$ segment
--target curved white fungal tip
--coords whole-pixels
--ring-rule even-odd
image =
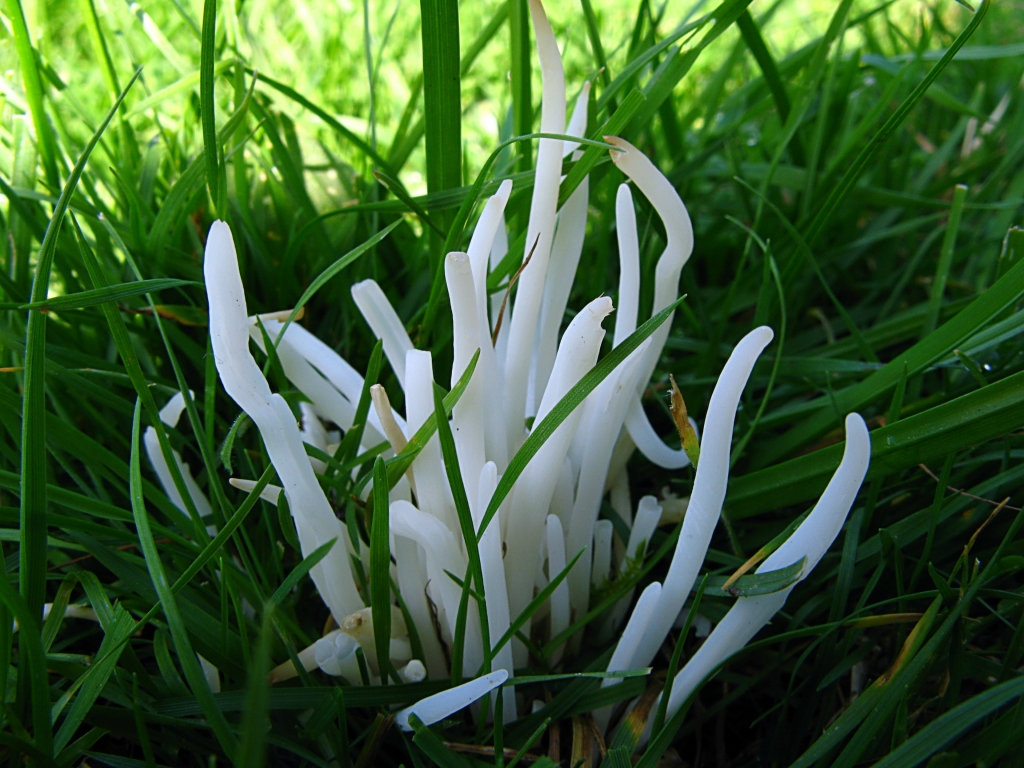
[[[408,350],[414,348],[411,341],[400,318],[381,288],[374,280],[368,279],[352,285],[351,295],[362,315],[377,337],[383,340],[384,352],[400,384],[404,390],[405,374],[405,356]]]
[[[386,391],[380,384],[375,384],[370,387],[371,400],[389,442],[396,453],[401,452],[407,444],[407,439],[400,426],[397,422]]]
[[[176,427],[182,413],[185,409],[184,395],[180,392],[176,392],[159,412],[160,418],[163,423],[170,427]],[[190,389],[190,397],[195,395]]]
[[[201,654],[196,654],[204,676],[210,688],[212,693],[220,693],[221,689],[221,682],[218,668],[206,659]]]
[[[662,507],[654,496],[647,495],[640,499],[637,510],[636,518],[631,529],[625,557],[635,559],[642,558],[647,548],[661,518],[662,512]],[[643,551],[637,552],[642,543],[644,547]]]
[[[806,578],[838,536],[865,477],[870,459],[870,439],[866,424],[858,414],[852,413],[846,419],[847,440],[843,458],[826,489],[810,514],[790,537],[762,563],[757,572],[776,570],[807,558],[800,579]],[[678,709],[694,689],[719,664],[740,650],[783,606],[795,584],[778,592],[739,599],[716,627],[707,640],[679,673],[672,683],[668,709],[669,717]]]
[[[416,683],[421,682],[426,679],[427,673],[424,665],[419,659],[412,659],[407,665],[400,670],[400,674],[405,681],[409,683]]]
[[[536,422],[542,420],[573,385],[594,366],[605,332],[600,323],[614,310],[612,300],[605,295],[592,301],[574,317],[564,333],[559,345],[551,375],[536,415]]]
[[[505,683],[509,676],[506,670],[500,669],[453,688],[423,699],[409,707],[397,712],[395,722],[401,728],[407,731],[414,730],[409,722],[410,716],[414,714],[426,725],[430,725],[450,716],[469,705],[494,689]]]
[[[630,668],[633,659],[647,629],[656,613],[663,586],[658,582],[652,582],[641,594],[608,664],[607,672],[615,672]],[[602,683],[602,688],[622,682],[617,678],[605,678]],[[674,614],[669,621],[675,619]]]
[[[750,332],[737,344],[725,365],[712,394],[707,413],[700,460],[686,517],[663,587],[658,607],[633,657],[626,668],[645,666],[651,661],[667,635],[694,583],[719,518],[727,487],[731,444],[737,406],[757,358],[773,337],[773,331],[765,325]]]
[[[689,466],[690,460],[683,448],[673,449],[664,443],[651,424],[640,402],[639,397],[634,397],[626,417],[626,427],[630,436],[641,453],[655,465],[665,469],[674,470]]]
[[[360,680],[355,652],[359,644],[355,639],[338,628],[318,640],[312,645],[316,665],[325,673],[332,676],[344,676],[352,682]]]
[[[513,181],[510,179],[503,180],[494,196],[502,202],[502,209],[503,209],[509,198],[513,189]]]
[[[260,494],[261,498],[276,506],[283,488],[272,484],[267,484]],[[230,485],[240,490],[247,492],[251,492],[257,484],[256,481],[231,477],[229,480]]]
[[[612,161],[617,163],[617,158],[623,153],[627,153],[630,149],[634,149],[631,144],[616,136],[609,135],[605,135],[601,137],[605,142],[614,146],[609,151]]]
[[[606,141],[614,146],[615,150],[610,150],[610,156],[615,165],[631,179],[652,204],[664,224],[667,237],[666,247],[656,267],[654,311],[660,311],[677,297],[679,273],[693,251],[693,229],[686,207],[673,186],[646,155],[626,141],[617,137],[605,137]]]
[[[270,397],[269,386],[248,349],[248,322],[244,292],[230,228],[223,221],[215,221],[208,234],[204,259],[204,274],[209,306],[209,326],[214,357],[225,391],[245,410],[262,407]]]
[[[858,413],[849,413],[845,420],[846,442],[843,459],[811,513],[786,541],[761,564],[757,572],[765,572],[788,566],[801,559],[807,558],[800,579],[806,578],[823,556],[838,535],[856,498],[869,466],[871,453],[870,436],[864,419]]]

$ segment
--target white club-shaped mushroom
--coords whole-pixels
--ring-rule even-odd
[[[527,251],[532,248],[533,254],[520,277],[510,325],[507,354],[504,368],[505,382],[504,403],[508,436],[512,450],[516,450],[525,439],[524,428],[526,396],[532,354],[556,222],[556,209],[561,170],[562,140],[541,139],[538,146],[534,188],[525,242]],[[563,66],[556,41],[540,0],[529,0],[529,8],[536,36],[536,45],[542,73],[543,93],[541,112],[541,132],[563,134],[566,126],[565,117],[566,98]]]
[[[494,689],[502,685],[508,678],[508,672],[501,669],[437,694],[425,698],[398,712],[395,717],[396,724],[405,731],[414,730],[410,724],[410,717],[415,714],[424,725],[430,725],[450,716],[473,703]]]
[[[807,558],[797,582],[780,591],[765,595],[739,598],[708,638],[673,680],[667,712],[670,718],[685,701],[696,686],[715,668],[742,648],[782,607],[797,583],[807,577],[823,556],[840,532],[866,475],[870,460],[871,448],[869,432],[860,414],[852,413],[845,418],[846,443],[842,461],[811,513],[784,543],[762,563],[756,572],[761,573],[780,569]]]
[[[757,358],[773,337],[772,329],[762,326],[749,333],[736,345],[719,378],[709,404],[701,449],[701,459],[697,470],[690,502],[676,548],[656,606],[646,624],[646,629],[630,659],[618,661],[626,666],[608,668],[613,671],[648,665],[663,642],[692,587],[702,563],[720,514],[727,486],[732,435],[737,405]],[[640,619],[635,611],[629,622]]]
[[[552,434],[531,460],[516,486],[508,519],[506,542],[508,551],[516,555],[505,558],[506,581],[508,585],[510,615],[517,616],[525,609],[531,598],[544,521],[562,465],[582,413],[578,407]],[[605,296],[591,302],[573,319],[562,338],[553,370],[536,418],[539,424],[564,395],[594,366],[604,334],[601,322],[612,310],[612,301]],[[516,641],[514,648],[517,666],[526,661],[525,647]],[[523,628],[525,634],[530,630],[528,621]]]
[[[211,226],[205,250],[204,273],[209,303],[209,325],[214,358],[224,389],[256,423],[283,486],[296,526],[303,555],[307,556],[319,546],[333,539],[336,545],[309,573],[336,620],[340,620],[362,606],[349,565],[343,530],[321,489],[304,450],[295,418],[283,398],[270,392],[269,385],[248,349],[249,329],[245,298],[231,231],[224,222],[218,221]]]

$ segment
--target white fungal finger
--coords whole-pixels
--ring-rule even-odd
[[[669,718],[682,705],[696,686],[717,666],[742,648],[782,607],[797,583],[807,577],[839,534],[862,484],[870,462],[871,446],[867,427],[860,414],[852,413],[846,417],[846,444],[842,461],[813,510],[791,536],[759,566],[757,572],[762,573],[783,568],[806,558],[802,572],[795,583],[776,593],[739,599],[673,681],[667,710]]]
[[[405,388],[405,358],[407,351],[414,348],[405,328],[393,307],[376,281],[369,279],[351,286],[351,294],[358,308],[376,336],[383,340],[383,350],[401,386]]]
[[[661,593],[658,606],[633,656],[622,669],[648,665],[664,640],[691,589],[702,563],[720,514],[728,479],[730,452],[736,409],[744,388],[758,356],[774,335],[769,327],[760,327],[746,335],[737,345],[726,364],[715,388],[709,404],[701,456],[687,513]]]
[[[217,221],[212,226],[207,239],[204,263],[204,273],[209,302],[209,326],[215,363],[225,390],[256,423],[286,493],[304,556],[333,539],[336,545],[309,573],[336,620],[361,607],[362,602],[356,590],[343,540],[344,532],[321,489],[303,448],[295,418],[280,395],[272,395],[266,380],[248,349],[249,327],[244,294],[231,232],[225,223]]]
[[[511,316],[507,355],[504,367],[505,384],[504,403],[510,451],[514,452],[525,439],[524,422],[528,380],[533,347],[556,222],[556,209],[561,169],[562,140],[541,139],[538,148],[534,188],[525,242],[527,253],[533,248],[532,256],[520,275],[514,309]],[[535,32],[536,45],[542,73],[543,95],[541,114],[541,132],[564,134],[566,101],[563,67],[557,44],[540,0],[529,0],[529,8]]]
[[[396,714],[395,721],[400,728],[407,731],[414,730],[410,724],[410,717],[415,714],[424,725],[430,725],[452,715],[476,701],[505,682],[509,676],[507,671],[501,669],[437,694],[425,698]]]

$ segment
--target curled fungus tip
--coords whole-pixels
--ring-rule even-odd
[[[509,676],[507,670],[500,669],[450,689],[423,699],[397,713],[395,721],[400,728],[407,731],[414,730],[409,721],[413,714],[425,725],[431,725],[459,711],[506,682]]]

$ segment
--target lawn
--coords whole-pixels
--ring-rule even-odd
[[[245,0],[6,0],[0,37],[0,230],[0,538],[6,574],[0,581],[0,763],[73,766],[311,765],[900,766],[1024,765],[1024,463],[1024,4],[854,0],[546,2],[552,44],[532,2]],[[444,690],[483,683],[472,706],[447,706]],[[550,77],[560,53],[567,123]]]

